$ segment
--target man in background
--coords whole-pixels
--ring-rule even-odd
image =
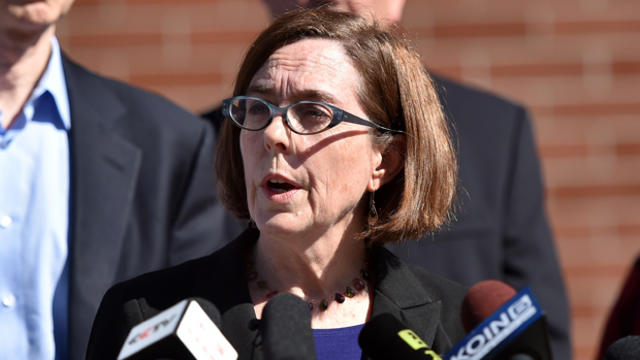
[[[529,116],[523,107],[497,96],[471,88],[436,75],[432,74],[457,144],[460,183],[456,211],[457,220],[443,231],[425,236],[421,241],[388,246],[401,258],[469,286],[486,279],[496,279],[504,281],[517,289],[529,285],[540,302],[547,315],[552,351],[555,359],[571,359],[569,328],[569,307],[552,237],[545,213],[541,172]],[[273,17],[300,7],[313,7],[323,5],[365,16],[372,16],[391,24],[400,22],[405,0],[339,0],[329,1],[307,0],[265,0]],[[204,114],[217,128],[223,117],[217,109]]]
[[[80,359],[84,356],[93,319],[101,298],[109,285],[141,273],[179,263],[191,258],[207,254],[227,241],[223,224],[226,218],[215,196],[213,166],[213,137],[208,124],[160,97],[92,73],[72,61],[61,52],[55,36],[56,23],[71,7],[73,0],[0,0],[0,355],[18,359]]]

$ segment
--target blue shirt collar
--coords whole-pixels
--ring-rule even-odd
[[[70,129],[71,125],[69,101],[60,48],[57,38],[54,36],[52,39],[52,49],[48,64],[44,72],[32,94],[31,99],[36,99],[47,91],[51,94],[55,102],[57,110],[66,130]]]

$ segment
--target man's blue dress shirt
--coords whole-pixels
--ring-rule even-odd
[[[69,150],[68,133],[71,125],[69,103],[58,41],[54,39],[52,43],[52,52],[45,72],[21,112],[8,129],[0,126],[0,357],[8,356],[17,359],[49,359],[66,357],[68,285],[67,259],[68,255],[69,187]]]

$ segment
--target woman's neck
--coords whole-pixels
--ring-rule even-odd
[[[356,240],[356,231],[331,231],[334,227],[315,239],[291,238],[284,239],[261,234],[252,256],[257,278],[262,282],[262,287],[251,281],[249,286],[258,316],[268,300],[268,295],[278,292],[288,292],[298,296],[312,304],[312,325],[316,328],[348,326],[363,323],[366,319],[369,308],[369,288],[360,271],[366,267],[366,248],[364,240]],[[346,298],[342,304],[335,300],[335,293],[344,293],[347,287],[355,291],[355,296]],[[352,284],[358,278],[365,284],[365,288],[358,288]],[[321,303],[326,300],[327,308]]]
[[[352,277],[357,276],[365,263],[365,246],[364,241],[357,241],[352,238],[338,239],[328,234],[310,242],[303,239],[278,239],[261,235],[254,252],[256,269],[265,279],[269,284],[281,291],[288,291],[302,297],[318,297],[345,285],[345,280],[350,281]]]

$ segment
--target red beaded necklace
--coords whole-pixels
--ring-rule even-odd
[[[344,303],[345,299],[353,297],[367,288],[367,284],[370,279],[370,274],[367,268],[367,264],[365,261],[365,266],[360,271],[361,278],[359,277],[354,278],[349,285],[345,286],[344,291],[337,291],[334,295],[333,300],[340,304]],[[249,258],[246,263],[246,278],[249,283],[254,282],[259,289],[266,292],[265,299],[269,299],[280,292],[271,288],[270,288],[266,281],[260,278],[256,268],[255,262],[253,259]],[[330,300],[323,298],[318,301],[310,300],[306,300],[310,310],[318,309],[320,311],[324,311],[328,308]]]

